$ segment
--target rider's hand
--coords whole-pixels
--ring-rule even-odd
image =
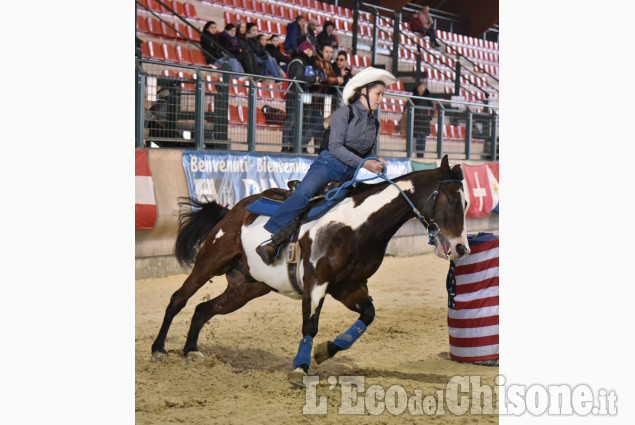
[[[369,160],[364,163],[363,168],[367,169],[367,170],[376,174],[377,174],[381,173],[384,169],[384,165],[387,163],[382,159],[380,157],[379,161],[375,160]]]

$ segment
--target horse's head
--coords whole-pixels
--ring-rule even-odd
[[[463,185],[463,173],[459,164],[450,169],[447,154],[442,160],[440,168],[441,178],[435,185],[436,194],[432,194],[432,206],[425,206],[430,218],[428,230],[435,245],[435,254],[444,259],[458,259],[470,253],[467,237],[465,218],[466,202]]]

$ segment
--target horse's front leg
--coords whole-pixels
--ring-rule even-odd
[[[311,363],[311,353],[313,342],[313,338],[317,335],[319,318],[320,313],[324,300],[328,283],[312,285],[305,285],[305,291],[303,295],[302,304],[303,320],[302,331],[303,337],[300,343],[297,354],[293,361],[293,372],[288,374],[289,381],[293,384],[304,388],[303,377],[308,375],[308,371]]]
[[[330,293],[333,297],[343,303],[347,308],[360,314],[359,319],[344,333],[337,336],[334,341],[321,342],[314,350],[314,358],[318,364],[333,357],[337,352],[350,348],[357,339],[363,334],[374,319],[375,311],[371,297],[369,296],[366,284],[365,283],[352,291],[345,287],[340,289],[336,288]]]

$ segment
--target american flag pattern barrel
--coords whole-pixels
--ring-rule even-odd
[[[499,356],[499,242],[498,237],[490,233],[480,233],[476,235],[469,235],[468,240],[471,252],[468,256],[451,262],[447,278],[448,302],[448,323],[450,354],[451,359],[462,362],[489,363],[497,363]]]

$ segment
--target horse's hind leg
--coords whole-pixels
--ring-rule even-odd
[[[165,347],[165,341],[170,326],[174,317],[183,309],[190,297],[194,295],[212,276],[223,274],[231,260],[230,255],[218,255],[208,254],[212,247],[206,244],[197,256],[197,260],[191,273],[180,288],[171,296],[169,304],[166,309],[163,322],[157,337],[152,346],[152,351],[153,355],[157,353],[167,354]]]
[[[171,297],[164,316],[163,322],[157,337],[152,346],[152,354],[161,353],[167,354],[165,347],[165,342],[169,328],[173,319],[182,309],[186,304],[190,297],[207,282],[211,275],[205,273],[200,269],[195,268],[182,285]]]
[[[249,281],[239,270],[234,270],[227,275],[228,284],[226,290],[221,294],[212,300],[198,304],[194,313],[184,349],[184,355],[188,356],[189,353],[198,352],[197,341],[202,327],[214,316],[220,314],[228,314],[242,307],[251,300],[264,295],[271,291],[270,287],[261,282],[253,281]]]
[[[346,289],[350,288],[335,289],[330,293],[333,297],[343,303],[347,308],[360,314],[359,319],[344,333],[336,337],[334,341],[329,341],[321,343],[314,349],[314,358],[318,364],[333,357],[337,352],[350,348],[355,341],[365,332],[367,327],[371,324],[375,316],[375,312],[371,297],[369,296],[367,287],[364,283],[355,290],[351,292]]]

